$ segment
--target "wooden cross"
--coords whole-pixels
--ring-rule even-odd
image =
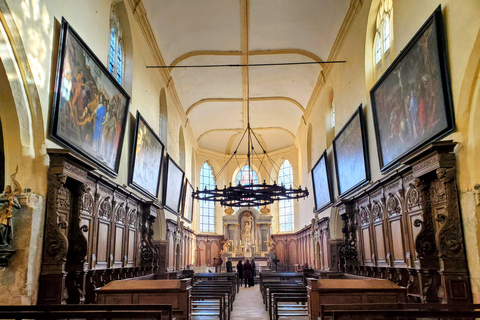
[[[201,266],[201,257],[200,252],[205,250],[203,249],[199,248],[194,251],[198,252],[198,266]]]

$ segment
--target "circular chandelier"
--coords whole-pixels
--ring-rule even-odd
[[[256,156],[260,162],[260,166],[266,169],[264,162],[269,161],[278,173],[279,171],[274,166],[278,167],[269,156],[250,127],[249,121],[247,127],[242,137],[233,154],[214,178],[214,180],[222,173],[232,159],[237,156],[237,151],[246,135],[248,147],[246,164],[248,165],[249,184],[241,184],[240,182],[236,185],[231,184],[219,190],[217,186],[213,189],[208,189],[200,190],[198,189],[192,193],[193,198],[204,201],[212,201],[219,202],[222,206],[233,207],[246,207],[265,206],[271,204],[275,201],[304,198],[309,195],[307,188],[303,189],[299,186],[298,188],[286,188],[283,184],[279,185],[275,182],[272,184],[267,184],[264,179],[263,184],[255,183],[251,176],[251,167],[252,157]],[[262,150],[261,157],[255,152],[253,144],[253,137],[255,139]]]

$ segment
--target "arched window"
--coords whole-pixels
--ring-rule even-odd
[[[241,184],[242,185],[258,184],[260,182],[256,173],[252,168],[247,165],[245,165],[237,174],[236,178],[235,179],[235,185]],[[259,210],[259,206],[254,207],[258,210]]]
[[[204,201],[200,200],[200,232],[215,232],[215,202],[211,201]],[[206,188],[208,190],[212,190],[215,188],[215,184],[213,172],[211,167],[206,161],[202,166],[200,173],[200,189],[203,190]]]
[[[390,56],[390,52],[391,44],[393,39],[392,20],[392,0],[381,0],[377,14],[376,21],[376,28],[374,42],[373,44],[374,58],[375,59],[374,64],[376,67],[376,77],[379,78],[391,61]]]
[[[292,199],[279,201],[279,228],[280,232],[286,232],[294,230],[294,207],[293,198]],[[283,185],[287,188],[293,187],[293,173],[291,165],[289,161],[285,160],[281,167],[280,167],[278,179],[278,183]]]
[[[247,165],[245,165],[238,173],[235,179],[235,185],[241,184],[242,185],[258,184],[258,177],[256,173],[252,168]]]
[[[124,63],[124,55],[122,35],[122,30],[117,12],[116,5],[112,4],[111,8],[110,17],[110,43],[109,47],[108,68],[110,73],[114,76],[118,83],[122,84],[123,77]]]

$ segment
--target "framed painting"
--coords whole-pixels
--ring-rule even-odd
[[[184,173],[182,169],[175,163],[167,153],[166,162],[166,166],[164,175],[163,196],[163,204],[166,209],[173,213],[178,215],[180,212],[180,206],[182,198],[183,187],[184,177]]]
[[[83,156],[92,162],[101,170],[113,177],[117,177],[124,137],[130,97],[68,23],[63,18],[61,31],[51,120],[50,127],[50,137],[59,144]]]
[[[157,198],[158,191],[163,158],[164,146],[158,137],[137,110],[135,134],[133,143],[129,176],[129,185],[151,198]]]
[[[332,204],[333,200],[333,194],[331,186],[331,180],[330,173],[328,169],[327,160],[328,162],[327,155],[326,149],[320,158],[315,165],[312,170],[312,178],[314,193],[315,206],[317,213],[327,208]]]
[[[439,6],[401,52],[384,74],[370,91],[378,153],[381,171],[385,173],[398,165],[402,159],[431,141],[437,140],[454,131],[454,117],[446,46],[441,8]]]
[[[185,183],[184,201],[183,210],[183,218],[189,222],[192,222],[193,216],[194,200],[192,196],[192,194],[194,190],[188,179],[187,179]]]
[[[350,193],[366,183],[370,180],[370,173],[368,153],[366,133],[365,123],[362,106],[361,104],[352,116],[336,136],[333,141],[333,146],[336,174],[338,184],[339,196],[344,196]]]

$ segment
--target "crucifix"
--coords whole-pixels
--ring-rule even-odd
[[[198,262],[198,266],[201,266],[201,254],[200,256],[201,251],[205,251],[203,249],[199,248],[195,250],[198,254],[198,260],[197,258]]]

